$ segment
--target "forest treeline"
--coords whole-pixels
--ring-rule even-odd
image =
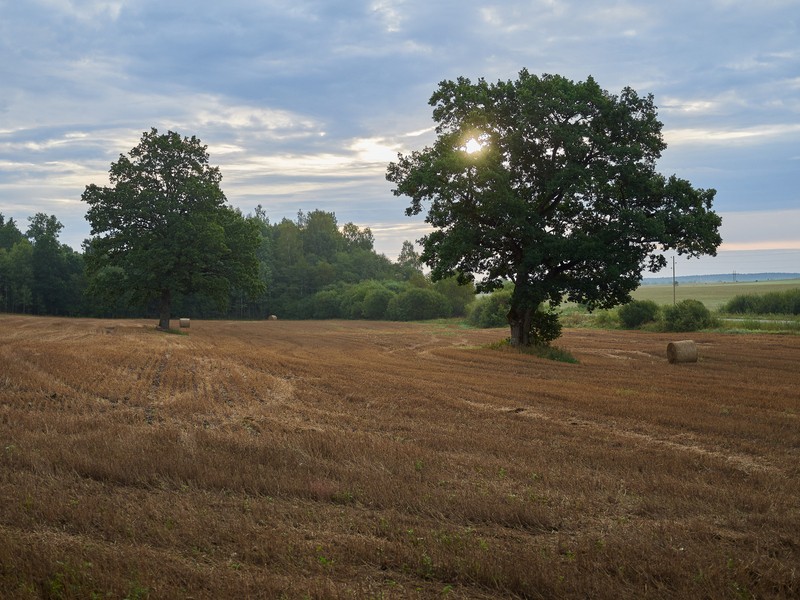
[[[299,212],[296,219],[271,223],[259,205],[253,213],[245,217],[258,225],[262,240],[258,251],[259,275],[264,284],[264,293],[255,298],[238,289],[232,289],[227,307],[223,311],[210,299],[197,294],[175,298],[173,317],[257,319],[272,315],[292,319],[328,318],[414,320],[464,315],[467,306],[474,298],[474,286],[459,286],[453,278],[433,283],[423,274],[419,256],[410,242],[405,242],[397,260],[393,261],[374,250],[374,237],[370,229],[349,223],[339,227],[335,213],[318,210]],[[139,318],[157,314],[155,305],[134,305],[125,297],[110,297],[102,293],[103,285],[87,276],[84,259],[91,246],[85,243],[81,253],[58,240],[63,227],[55,216],[38,213],[28,219],[28,227],[23,231],[15,220],[0,215],[0,312],[44,315]],[[113,270],[99,272],[96,277],[114,277]]]

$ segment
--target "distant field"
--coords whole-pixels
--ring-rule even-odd
[[[691,334],[701,350],[697,364],[668,365],[664,351],[673,334],[569,328],[557,343],[581,360],[575,366],[486,348],[508,331],[464,329],[455,324],[336,321],[193,322],[183,336],[155,332],[154,322],[0,316],[0,598],[311,598],[318,599],[497,598],[800,598],[800,460],[798,336]]]
[[[800,288],[800,279],[757,282],[693,284],[678,284],[675,292],[676,300],[693,299],[701,301],[708,308],[715,311],[736,295],[745,294],[762,294],[767,292],[780,291],[795,288]],[[673,304],[673,290],[671,285],[643,285],[633,293],[633,297],[638,300],[652,300],[659,304]]]

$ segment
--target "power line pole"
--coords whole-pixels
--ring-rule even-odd
[[[675,306],[676,302],[676,287],[677,285],[675,273],[675,258],[673,255],[672,260],[672,275],[673,297],[673,303]]]

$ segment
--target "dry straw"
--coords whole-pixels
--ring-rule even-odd
[[[691,340],[682,340],[684,341],[670,342],[667,347],[667,356],[669,363],[686,363],[697,362],[698,358],[698,352],[696,343]]]

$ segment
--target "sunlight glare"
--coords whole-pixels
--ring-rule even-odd
[[[479,151],[483,148],[483,144],[474,138],[470,138],[462,148],[469,154],[472,154]]]

